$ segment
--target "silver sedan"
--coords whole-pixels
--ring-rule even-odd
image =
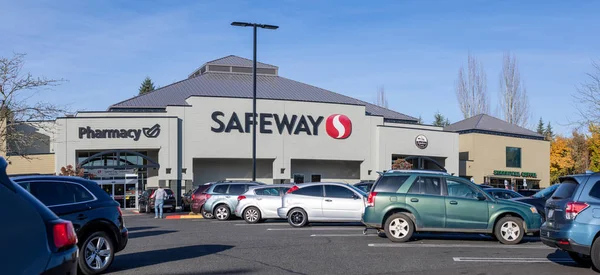
[[[367,194],[352,185],[341,183],[308,183],[294,186],[283,196],[282,205],[277,211],[279,217],[287,219],[290,225],[294,227],[300,227],[304,226],[310,222],[360,222],[365,208]]]
[[[239,196],[238,197],[238,203],[235,211],[235,215],[244,219],[248,223],[255,223],[260,222],[266,219],[280,219],[277,213],[277,209],[281,207],[282,203],[282,197],[288,190],[294,186],[293,184],[276,184],[278,185],[264,186],[253,186],[245,193]]]

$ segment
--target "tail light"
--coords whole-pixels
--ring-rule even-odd
[[[53,241],[56,248],[59,249],[77,244],[77,237],[73,225],[70,221],[61,221],[53,224],[52,229]]]
[[[566,206],[565,213],[565,218],[571,220],[575,219],[575,218],[578,214],[590,206],[586,203],[582,202],[568,202]]]
[[[195,200],[195,194],[192,194],[191,199],[191,200]]]
[[[375,205],[375,198],[377,194],[377,192],[370,192],[367,199],[367,207],[374,207]]]
[[[244,200],[242,199],[246,199],[246,196],[240,195],[242,196],[238,196],[237,199],[239,201]]]
[[[291,193],[299,189],[299,187],[297,186],[293,186],[293,187],[289,189],[286,193],[287,194]]]
[[[205,197],[207,199],[209,199],[211,196],[211,194],[206,194]]]

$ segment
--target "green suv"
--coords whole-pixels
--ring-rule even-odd
[[[526,234],[539,232],[542,221],[535,207],[519,202],[492,198],[481,189],[469,181],[444,172],[416,170],[390,171],[382,173],[370,192],[362,220],[367,227],[385,231],[387,237],[394,242],[407,242],[415,232],[446,232],[479,233],[491,234],[504,244],[518,244]]]

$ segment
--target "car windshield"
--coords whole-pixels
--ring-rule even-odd
[[[555,184],[538,192],[531,197],[538,198],[544,198],[549,196],[558,188],[559,184]]]

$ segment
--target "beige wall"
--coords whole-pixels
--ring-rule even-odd
[[[21,174],[37,173],[42,174],[55,174],[55,158],[54,154],[41,154],[39,155],[30,155],[29,159],[19,156],[10,156],[8,159],[9,164],[7,170],[8,175]]]
[[[474,133],[470,134],[461,134],[459,137],[459,152],[469,152],[469,161],[460,160],[461,166],[460,172],[461,176],[472,176],[477,183],[482,183],[485,176],[493,175],[494,170],[525,172],[535,172],[540,182],[540,187],[548,187],[550,175],[549,169],[550,161],[550,143],[546,141],[484,134]],[[506,167],[506,147],[516,147],[521,148],[521,168],[510,168]]]

